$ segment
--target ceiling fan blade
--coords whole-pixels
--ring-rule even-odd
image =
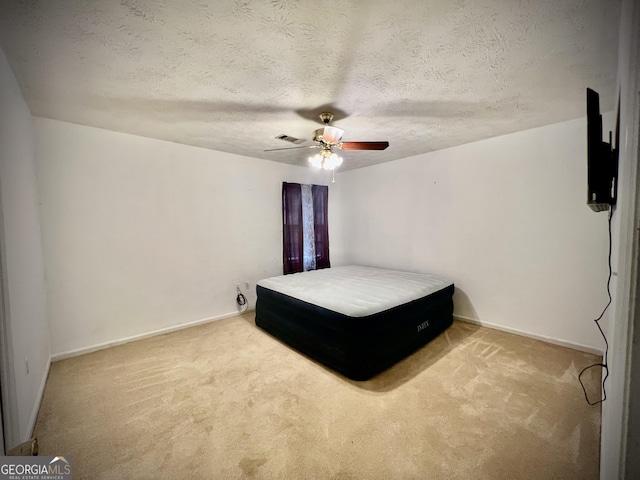
[[[385,141],[381,142],[343,142],[338,145],[338,147],[344,150],[384,150],[389,146],[389,142]]]
[[[320,145],[310,145],[308,146],[289,147],[270,149],[264,150],[264,152],[276,151],[287,150],[296,149],[315,148],[321,148]]]

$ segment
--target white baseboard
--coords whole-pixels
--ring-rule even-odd
[[[192,322],[176,325],[153,331],[95,345],[70,351],[53,354],[50,359],[53,362],[93,352],[139,340],[176,331],[236,316],[255,310],[255,307],[250,307],[244,312],[236,312],[224,314],[214,317],[198,320]]]
[[[604,354],[602,350],[589,346],[575,343],[537,334],[487,322],[471,318],[454,314],[454,319],[478,325],[485,327],[503,331],[522,336],[573,349],[600,356]]]
[[[48,378],[50,367],[52,360],[51,354],[47,361],[44,373],[41,382],[35,403],[34,404],[32,412],[30,416],[25,438],[22,439],[21,443],[29,441],[33,436],[38,415],[42,401],[46,384]]]

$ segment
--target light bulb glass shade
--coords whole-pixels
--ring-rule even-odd
[[[310,157],[309,156],[309,161],[313,167],[318,168],[322,168],[324,159],[322,155],[318,154],[315,155]]]
[[[323,168],[327,170],[332,170],[339,166],[343,163],[343,159],[341,157],[334,153],[332,153],[329,157],[325,159],[325,161],[323,165]]]
[[[332,152],[328,151],[324,151],[311,157],[309,157],[309,161],[313,167],[317,168],[321,168],[327,170],[332,170],[339,166],[343,163],[343,159],[338,155]]]

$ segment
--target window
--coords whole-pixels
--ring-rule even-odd
[[[283,182],[282,196],[283,206],[283,256],[284,274],[299,272],[329,267],[328,204],[328,187],[317,185],[305,185]]]

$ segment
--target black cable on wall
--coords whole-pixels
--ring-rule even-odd
[[[604,340],[605,344],[605,350],[602,363],[596,363],[586,367],[581,371],[578,377],[586,400],[589,405],[595,405],[603,402],[607,399],[605,384],[609,375],[608,358],[608,354],[609,346],[607,338],[600,324],[605,313],[612,302],[612,297],[610,287],[612,276],[612,219],[614,210],[614,206],[610,206],[608,222],[609,248],[608,255],[608,263],[609,271],[607,285],[608,302],[599,316],[594,321]],[[581,376],[587,371],[597,367],[602,367],[604,375],[602,381],[602,394],[600,399],[592,402],[589,398]]]

